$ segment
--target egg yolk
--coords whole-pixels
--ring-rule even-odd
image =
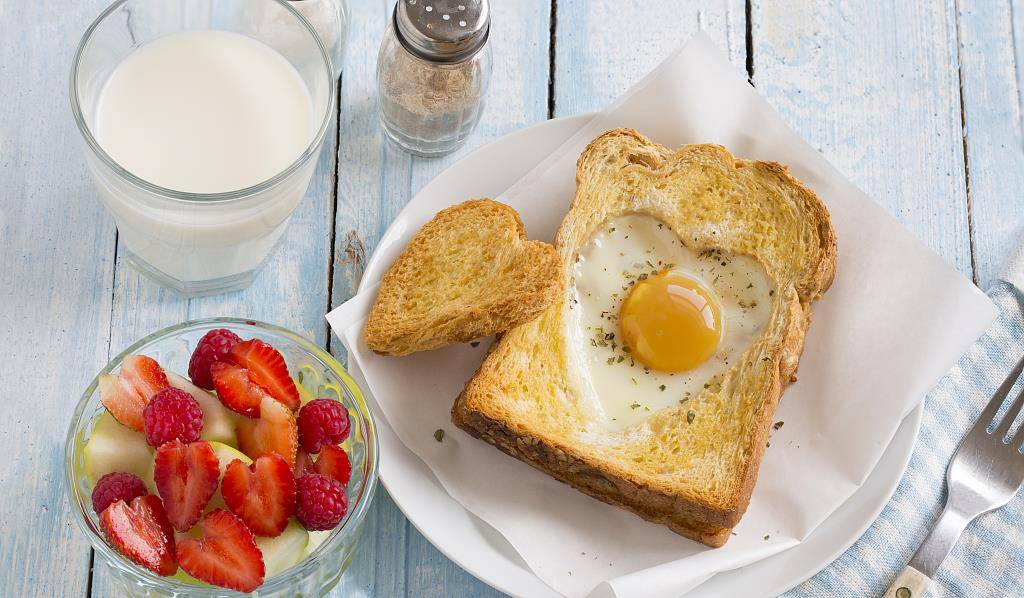
[[[622,304],[619,320],[620,336],[634,358],[651,369],[667,372],[680,372],[693,369],[713,356],[723,335],[719,307],[711,293],[700,283],[686,275],[673,271],[664,271],[636,283]]]

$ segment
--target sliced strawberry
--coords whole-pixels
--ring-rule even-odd
[[[284,458],[274,452],[259,456],[249,467],[236,458],[227,466],[221,485],[221,491],[226,504],[256,535],[275,537],[282,533],[295,512],[295,479],[290,466]]]
[[[265,568],[263,557],[252,533],[238,517],[223,509],[214,509],[199,522],[199,529],[202,535],[197,539],[184,539],[177,546],[177,559],[182,569],[195,578],[208,583],[242,592],[252,592],[264,582]]]
[[[246,369],[237,365],[225,362],[214,362],[210,368],[217,394],[222,403],[231,410],[251,418],[260,417],[260,405],[264,398],[269,396],[261,387],[252,381]]]
[[[276,453],[284,458],[292,469],[295,465],[298,445],[298,435],[296,421],[293,413],[286,406],[267,395],[260,404],[260,417],[256,419],[239,418],[236,429],[239,449],[252,459],[267,453]]]
[[[258,339],[253,339],[236,344],[230,351],[229,356],[232,361],[248,370],[251,380],[276,399],[284,404],[293,411],[297,410],[300,406],[300,399],[298,390],[290,375],[284,358],[280,352],[270,345]]]
[[[196,522],[217,488],[220,475],[219,459],[209,442],[203,441],[191,443],[187,445],[176,439],[162,445],[156,450],[154,469],[154,479],[159,493],[163,500],[168,518],[175,529],[183,532],[189,530]]]
[[[351,465],[350,460],[347,454],[341,447],[334,445],[327,445],[322,448],[318,458],[313,465],[313,472],[321,474],[332,478],[340,482],[343,486],[347,486],[351,473]]]
[[[162,576],[172,576],[177,570],[174,535],[159,498],[153,495],[135,497],[129,504],[122,500],[118,500],[108,506],[100,515],[100,525],[109,542],[118,551],[136,563]]]
[[[123,360],[119,376],[139,392],[146,396],[147,400],[159,391],[170,387],[168,379],[162,368],[153,358],[143,355],[130,355]]]
[[[148,401],[125,384],[117,375],[109,374],[100,375],[98,382],[101,402],[117,421],[126,426],[140,432],[144,430],[143,412]]]
[[[170,386],[165,373],[156,361],[146,355],[132,355],[123,359],[119,374],[106,374],[100,377],[99,382],[100,398],[102,403],[113,416],[122,424],[140,432],[144,430],[144,421],[143,414],[146,406],[153,395]]]

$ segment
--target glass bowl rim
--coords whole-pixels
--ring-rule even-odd
[[[306,148],[294,161],[281,171],[265,180],[241,189],[214,193],[195,193],[176,190],[151,183],[123,167],[104,150],[95,137],[83,114],[78,92],[79,69],[86,49],[100,25],[119,8],[131,0],[115,0],[96,17],[86,30],[78,44],[71,66],[69,80],[69,97],[74,121],[88,148],[102,162],[119,176],[135,186],[164,199],[187,203],[220,204],[248,199],[280,184],[318,155],[335,113],[338,80],[334,77],[334,65],[329,51],[311,23],[286,0],[265,0],[277,4],[293,15],[311,36],[318,49],[327,73],[328,89],[328,99],[323,117],[314,138]]]
[[[216,586],[205,587],[158,575],[138,565],[109,546],[105,538],[95,532],[89,524],[86,509],[91,508],[78,499],[77,484],[73,458],[77,446],[78,431],[90,399],[97,390],[99,377],[110,372],[122,364],[123,359],[150,343],[168,338],[188,328],[221,324],[250,326],[281,336],[295,343],[339,377],[353,397],[358,413],[366,427],[364,435],[369,458],[368,469],[362,490],[344,525],[332,531],[330,536],[300,562],[264,582],[257,591],[273,592],[287,587],[297,577],[302,577],[315,571],[329,547],[358,532],[372,502],[378,481],[379,459],[379,439],[373,415],[359,386],[340,363],[326,351],[305,337],[282,327],[249,318],[223,317],[213,317],[185,321],[156,331],[134,342],[109,361],[92,379],[76,405],[69,424],[64,450],[66,496],[78,526],[87,537],[92,547],[117,568],[129,570],[152,586],[169,586],[169,590],[184,591],[196,596],[217,596],[234,591]]]

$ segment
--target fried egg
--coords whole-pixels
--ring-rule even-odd
[[[622,430],[663,409],[686,403],[736,362],[769,322],[774,289],[762,265],[752,257],[717,250],[693,251],[664,223],[649,215],[633,214],[616,217],[604,223],[580,249],[572,274],[567,335],[574,348],[569,367],[606,428]]]

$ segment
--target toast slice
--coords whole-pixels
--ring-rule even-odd
[[[528,239],[518,214],[507,205],[487,199],[474,199],[441,211],[420,229],[384,276],[364,330],[365,343],[377,353],[398,356],[480,338],[510,329],[533,318],[557,299],[565,289],[558,258],[553,245]]]
[[[577,161],[577,193],[555,239],[566,291],[536,319],[505,333],[454,403],[451,419],[458,427],[595,498],[626,509],[713,548],[724,544],[748,506],[776,406],[785,386],[793,381],[811,317],[810,304],[830,286],[835,270],[836,241],[829,214],[817,196],[779,164],[736,159],[719,145],[691,145],[670,151],[630,129],[609,130],[591,143]],[[578,298],[574,269],[583,247],[611,218],[646,214],[677,234],[679,244],[696,253],[720,251],[751,258],[762,267],[771,288],[766,293],[765,324],[725,369],[692,394],[647,415],[623,429],[610,428],[583,380],[594,373],[573,365],[581,349],[572,333]]]

